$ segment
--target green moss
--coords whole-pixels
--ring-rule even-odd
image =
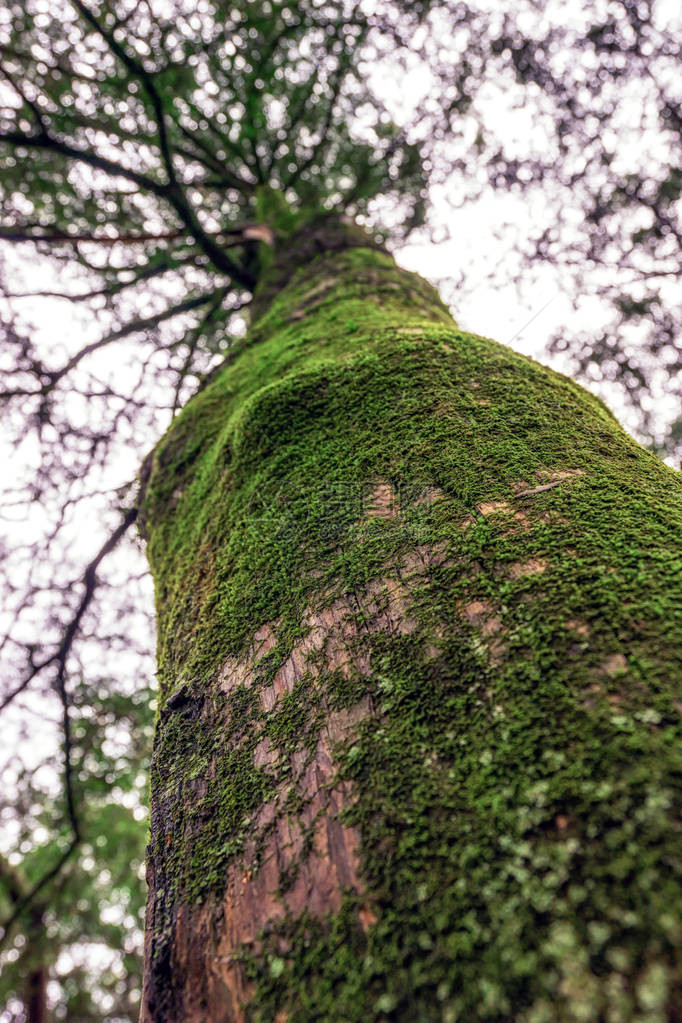
[[[186,684],[190,696],[161,714],[154,763],[153,859],[164,906],[156,926],[167,929],[174,906],[220,894],[228,868],[254,840],[258,810],[282,789],[287,813],[299,812],[290,758],[314,750],[326,713],[369,696],[373,709],[337,750],[339,774],[357,794],[345,817],[360,831],[364,895],[348,892],[341,911],[324,920],[289,916],[244,960],[257,988],[248,1018],[265,1023],[286,1007],[290,1023],[372,1020],[664,1023],[682,990],[680,866],[682,579],[680,477],[629,439],[603,404],[568,380],[493,342],[458,330],[431,288],[380,252],[358,248],[307,263],[253,325],[248,343],[187,407],[158,447],[144,507],[159,615],[159,676],[162,698]],[[332,672],[311,653],[308,673],[267,713],[258,698],[303,636],[307,611],[358,594],[356,631],[372,672]],[[368,628],[362,608],[367,585],[394,575],[419,553],[426,562],[409,585],[410,634]],[[377,481],[391,485],[397,511],[372,512]],[[275,644],[264,658],[250,651],[254,633],[270,622]],[[218,682],[227,665],[255,667],[226,694]],[[357,920],[362,900],[370,902],[377,921],[365,934]],[[256,768],[255,749],[266,738],[277,756]]]

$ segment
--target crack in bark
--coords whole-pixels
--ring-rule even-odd
[[[303,681],[318,692],[323,723],[313,748],[282,749],[263,728],[253,754],[253,765],[282,779],[252,820],[250,836],[240,858],[228,867],[224,893],[217,911],[214,902],[198,907],[180,904],[173,922],[174,977],[183,977],[182,1018],[189,1023],[199,1023],[209,1016],[244,1023],[244,1008],[252,991],[243,966],[244,951],[259,953],[261,937],[282,921],[305,913],[321,918],[340,909],[345,894],[366,895],[361,875],[360,832],[342,821],[343,812],[354,803],[352,787],[338,776],[337,751],[349,743],[357,727],[377,712],[369,692],[351,706],[332,706],[324,691],[324,676],[337,670],[344,678],[371,676],[371,666],[367,640],[378,633],[394,636],[411,635],[418,626],[409,609],[412,585],[446,560],[445,546],[420,545],[403,557],[399,565],[387,566],[384,576],[369,583],[361,593],[342,595],[321,608],[306,607],[301,622],[305,635],[296,642],[268,684],[262,685],[262,667],[278,645],[278,621],[266,623],[257,629],[246,655],[227,661],[217,684],[228,696],[240,687],[255,688],[265,724],[275,717],[285,698]],[[358,925],[365,931],[377,921],[374,909],[366,900],[358,912]],[[427,643],[426,657],[439,656],[437,647]],[[384,484],[377,488],[384,500],[390,487]]]

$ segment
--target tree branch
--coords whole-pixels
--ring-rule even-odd
[[[45,395],[52,391],[58,382],[87,356],[111,343],[130,335],[154,328],[173,317],[200,307],[211,301],[216,293],[212,292],[188,299],[149,317],[134,320],[122,327],[85,346],[76,353],[58,370],[50,371],[44,369],[39,372],[48,380],[43,386],[31,392],[25,389],[0,391],[0,398],[8,399],[19,396]]]
[[[117,281],[105,286],[88,291],[72,294],[56,291],[16,292],[5,292],[2,297],[9,300],[18,300],[28,298],[55,298],[68,300],[75,303],[89,300],[93,298],[104,296],[112,297],[139,283],[164,274],[180,266],[184,265],[187,260],[181,260],[175,266],[167,256],[159,265],[147,264],[129,281]]]
[[[107,44],[114,55],[122,62],[129,72],[140,80],[148,96],[154,110],[159,139],[160,148],[169,183],[176,187],[178,183],[173,163],[172,153],[166,127],[166,121],[164,107],[153,80],[153,76],[146,71],[142,65],[128,54],[124,47],[119,44],[112,33],[103,27],[95,16],[81,0],[70,0],[81,15],[102,38]]]
[[[29,674],[5,697],[0,705],[0,713],[19,695],[42,670],[54,663],[65,664],[80,626],[81,620],[93,598],[97,583],[96,572],[103,559],[114,549],[127,530],[137,520],[138,508],[128,509],[119,525],[105,542],[91,562],[87,565],[81,580],[85,589],[83,596],[73,617],[66,628],[61,642],[56,651],[37,664],[33,665]]]
[[[108,245],[145,243],[151,241],[171,241],[192,236],[188,229],[178,229],[168,232],[119,234],[115,236],[71,233],[56,228],[50,231],[37,232],[29,226],[22,228],[0,228],[0,240],[15,242],[41,242],[54,243],[63,242],[75,244],[86,243]],[[231,239],[230,245],[241,244],[250,239],[247,232],[257,229],[265,229],[264,225],[254,223],[241,224],[219,232],[206,232],[206,236],[219,242],[224,239]]]
[[[83,580],[85,590],[75,614],[66,629],[61,643],[56,653],[42,663],[42,668],[55,661],[58,667],[55,685],[62,709],[64,789],[68,821],[71,831],[71,838],[67,847],[51,868],[47,870],[29,890],[21,893],[16,884],[12,886],[14,907],[9,917],[2,925],[0,947],[7,941],[13,925],[27,906],[31,904],[40,891],[59,874],[81,841],[82,837],[73,784],[72,740],[68,693],[66,686],[66,667],[68,658],[82,619],[92,600],[97,587],[97,570],[102,561],[115,547],[138,515],[137,507],[128,510],[120,523],[85,570]],[[28,684],[29,678],[3,702],[1,710]],[[18,874],[12,878],[0,869],[0,879],[18,881]],[[36,670],[30,676],[35,677]]]
[[[88,234],[76,234],[57,229],[38,232],[29,227],[23,228],[0,228],[0,239],[15,242],[43,242],[54,243],[58,242],[102,244],[106,245],[143,243],[149,241],[168,241],[188,236],[189,232],[181,229],[156,234],[150,233],[120,234],[115,236]]]
[[[43,131],[32,135],[19,131],[0,132],[0,143],[4,142],[8,144],[31,149],[40,149],[58,154],[103,171],[113,177],[121,177],[162,198],[168,198],[168,185],[156,181],[147,175],[125,167],[108,158],[96,153],[85,150],[62,141]]]
[[[251,290],[255,284],[253,277],[230,258],[203,228],[178,179],[174,168],[163,103],[154,83],[153,76],[118,43],[112,34],[107,31],[81,0],[71,0],[72,4],[109,46],[112,52],[142,84],[152,105],[157,125],[160,149],[169,182],[163,188],[163,195],[217,268],[246,288]]]
[[[32,887],[15,905],[14,909],[6,921],[0,925],[2,932],[0,936],[0,949],[5,945],[10,935],[12,927],[22,913],[35,899],[45,886],[59,874],[81,840],[74,835],[66,849],[55,863]]]

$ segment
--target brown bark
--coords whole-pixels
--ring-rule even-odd
[[[359,832],[339,819],[355,798],[349,784],[339,781],[334,749],[346,742],[360,722],[377,711],[369,696],[351,708],[334,710],[321,703],[324,725],[313,753],[299,749],[290,756],[288,778],[261,808],[251,826],[251,837],[238,861],[228,869],[221,901],[197,906],[181,905],[174,921],[170,943],[173,950],[173,988],[182,988],[182,1009],[158,1002],[159,984],[147,973],[141,1023],[181,1018],[187,1023],[246,1023],[244,1008],[253,992],[239,955],[246,949],[256,953],[263,947],[259,937],[278,923],[302,913],[321,919],[340,909],[344,894],[351,892],[362,899],[365,894],[358,863]],[[283,697],[304,680],[313,685],[321,670],[369,676],[368,640],[380,633],[387,636],[410,635],[416,626],[406,607],[411,588],[427,578],[431,567],[444,563],[442,552],[419,548],[403,564],[387,566],[387,577],[374,580],[363,592],[336,599],[319,611],[307,608],[302,623],[306,636],[296,643],[268,686],[259,688],[258,699],[264,715],[276,713]],[[277,621],[259,628],[245,657],[228,661],[220,672],[219,689],[226,693],[256,684],[260,668],[276,643]],[[254,749],[254,767],[283,769],[281,754],[264,737]],[[383,517],[391,512],[390,486],[379,484],[370,503],[370,514]],[[153,957],[154,901],[150,899],[146,924],[148,960]],[[357,918],[365,931],[376,919],[370,901],[361,903]],[[296,817],[286,813],[285,802],[291,799],[291,778],[302,807]],[[147,878],[151,892],[158,886],[152,870]],[[282,893],[282,878],[295,878]],[[358,629],[358,611],[365,625]]]
[[[37,966],[29,975],[27,979],[25,1000],[27,1023],[48,1023],[47,996],[47,988],[48,972],[46,966]]]

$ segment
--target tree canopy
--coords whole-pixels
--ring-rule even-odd
[[[9,951],[4,994],[21,999],[30,906],[41,905],[41,939],[72,950],[58,970],[56,1001],[73,1018],[94,1019],[113,1010],[132,1019],[135,989],[113,970],[109,991],[80,979],[77,949],[89,940],[121,948],[122,927],[132,934],[142,903],[136,875],[123,880],[125,861],[140,863],[145,827],[135,819],[144,798],[144,769],[150,722],[150,590],[136,546],[134,481],[143,456],[204,375],[224,357],[248,321],[248,307],[275,240],[326,210],[356,217],[398,248],[408,236],[443,242],[453,230],[452,208],[492,195],[515,196],[527,213],[515,261],[496,273],[520,277],[548,267],[562,276],[570,295],[598,296],[578,326],[551,339],[551,350],[595,382],[611,380],[628,396],[644,436],[663,449],[676,452],[682,433],[673,405],[662,421],[654,415],[662,393],[680,397],[679,304],[674,290],[680,257],[680,17],[665,3],[613,0],[591,3],[523,2],[512,11],[484,3],[438,0],[345,2],[224,0],[8,0],[0,14],[0,183],[4,336],[2,398],[9,447],[21,468],[9,486],[4,536],[3,701],[11,726],[33,740],[28,753],[14,761],[3,809],[17,842],[3,850],[0,899]],[[40,774],[43,742],[50,751],[51,771]],[[115,857],[108,838],[113,833],[121,836]]]

